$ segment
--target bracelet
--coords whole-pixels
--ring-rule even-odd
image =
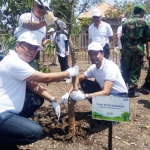
[[[53,102],[55,99],[55,97],[53,97],[49,99],[51,100],[49,101]]]

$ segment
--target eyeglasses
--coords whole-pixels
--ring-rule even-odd
[[[19,42],[20,46],[21,46],[26,50],[37,52],[38,52],[38,48],[40,48],[38,46],[34,46],[25,42]]]
[[[43,8],[44,10],[44,7],[41,5],[37,4],[37,7],[42,10]],[[46,10],[50,10],[49,9],[46,5],[45,7]]]
[[[101,17],[95,16],[93,16],[93,19],[99,19]]]

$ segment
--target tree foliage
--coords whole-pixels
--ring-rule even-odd
[[[13,32],[18,24],[18,19],[20,15],[26,12],[32,11],[31,10],[31,9],[27,4],[27,0],[0,0],[0,8],[1,6],[0,13],[0,33],[6,34],[7,33],[13,33]]]
[[[119,2],[116,0],[114,2],[114,8],[110,8],[110,9],[106,11],[105,15],[106,17],[117,18],[127,17],[128,18],[132,16],[133,14],[133,10],[135,5],[138,4],[143,4],[145,7],[147,11],[147,13],[146,17],[148,18],[150,13],[150,1],[148,0],[133,0],[131,1],[125,0],[121,2]]]

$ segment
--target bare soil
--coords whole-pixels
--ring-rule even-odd
[[[49,103],[50,102],[45,101],[44,105],[37,111],[41,116],[30,118],[40,124],[43,128],[43,134],[40,140],[32,144],[24,146],[19,146],[20,149],[25,150],[85,150],[108,150],[108,123],[102,121],[90,119],[92,118],[88,116],[87,117],[87,113],[91,111],[91,105],[88,101],[80,101],[76,103],[75,109],[76,121],[76,137],[74,138],[68,135],[68,104],[61,105],[61,118],[58,122]],[[113,150],[150,150],[150,144],[149,140],[150,136],[150,102],[149,100],[150,96],[141,94],[139,98],[131,98],[130,105],[130,123],[120,123],[113,126]],[[42,84],[51,94],[57,97],[60,104],[61,100],[61,96],[65,94],[65,93],[70,87],[71,83],[67,84],[63,81],[52,83],[47,86],[46,84]],[[81,72],[85,71],[90,65],[84,61],[78,61],[77,65],[79,66]],[[142,70],[140,79],[138,84],[140,88],[144,81],[146,75],[146,71]],[[56,67],[50,67],[52,72],[56,72],[60,71],[59,65]]]

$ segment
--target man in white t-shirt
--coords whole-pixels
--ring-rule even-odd
[[[122,24],[128,19],[126,18],[122,18],[121,21],[121,26],[118,27],[117,32],[117,38],[115,46],[119,48],[121,50],[122,50],[122,46],[121,43],[120,38],[122,34]]]
[[[80,85],[84,93],[84,94],[79,90],[77,91],[73,91],[73,87],[70,88],[68,92],[64,95],[62,97],[62,103],[64,103],[68,100],[69,94],[71,98],[75,100],[89,100],[92,104],[92,96],[95,95],[95,96],[102,95],[115,95],[126,96],[128,92],[126,85],[123,79],[118,66],[113,62],[104,58],[104,54],[102,46],[98,43],[96,42],[92,42],[88,47],[88,54],[91,61],[93,65],[88,68],[84,73],[79,75],[77,79],[77,84],[81,83],[80,84]],[[89,80],[86,78],[95,78],[95,81]]]
[[[28,118],[32,116],[35,111],[42,105],[45,99],[49,101],[54,109],[56,114],[59,120],[60,114],[60,107],[58,103],[56,98],[49,93],[40,85],[37,83],[48,83],[58,81],[65,78],[69,76],[70,77],[78,75],[78,68],[77,66],[70,68],[65,71],[56,73],[44,73],[37,71],[28,64],[30,62],[34,59],[38,51],[42,49],[42,46],[39,44],[38,39],[32,32],[26,31],[19,36],[15,46],[15,50],[9,50],[8,55],[4,57],[0,64],[0,149],[17,149],[16,145],[24,145],[32,143],[38,140],[42,133],[42,129],[40,125],[28,119]],[[27,96],[26,95],[26,85],[29,91]]]
[[[89,27],[88,31],[91,43],[92,42],[97,42],[101,44],[103,48],[104,52],[104,56],[107,60],[109,58],[110,52],[109,44],[113,39],[113,32],[111,26],[107,23],[102,21],[101,18],[102,20],[101,11],[97,8],[93,10],[92,14],[93,24]]]
[[[126,18],[122,18],[121,21],[121,26],[118,27],[117,31],[117,35],[116,42],[115,46],[120,49],[120,54],[122,49],[122,47],[121,43],[120,38],[122,35],[122,24],[128,19]],[[121,54],[121,58],[119,58],[122,59],[122,54]],[[121,61],[120,59],[120,63],[121,63]],[[121,66],[121,68],[122,68],[122,67]]]
[[[50,40],[52,44],[51,45],[54,51],[53,50],[54,54],[53,52],[52,64],[51,62],[50,66],[57,66],[57,58],[58,56],[57,55],[56,48],[54,40],[56,33],[54,29],[55,28],[51,28],[47,31],[50,35]]]
[[[18,38],[23,32],[31,30],[37,37],[40,45],[41,44],[46,40],[46,26],[51,24],[55,22],[57,19],[58,18],[54,17],[52,12],[47,12],[50,10],[49,6],[49,2],[44,0],[35,0],[34,3],[34,5],[32,11],[29,13],[25,13],[20,16],[18,26],[15,30],[14,32],[14,36],[15,36],[17,40]],[[39,60],[40,56],[40,54],[38,51],[36,58],[34,59]],[[38,67],[35,69],[39,70],[39,67],[37,63],[37,65]],[[41,19],[44,17],[45,17],[45,19]],[[43,4],[43,6],[41,5]],[[42,4],[41,3],[42,1]]]
[[[56,32],[54,39],[54,40],[58,46],[56,46],[58,58],[60,64],[61,70],[62,71],[63,71],[69,68],[68,61],[69,49],[69,45],[67,44],[69,44],[67,36],[61,32],[58,34]]]

